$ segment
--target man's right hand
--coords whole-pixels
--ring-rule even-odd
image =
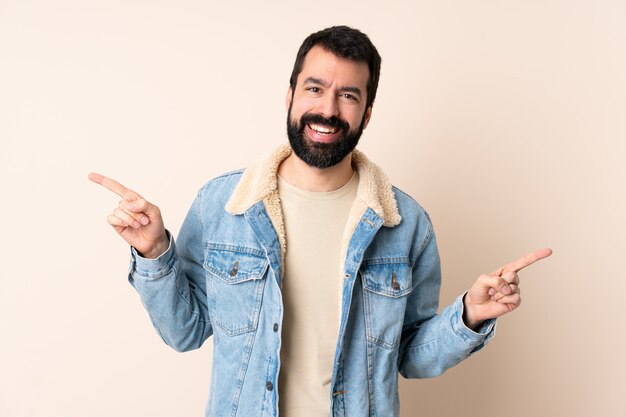
[[[169,242],[159,208],[150,203],[137,193],[125,187],[116,181],[96,173],[89,173],[88,179],[99,184],[122,197],[117,208],[107,217],[107,221],[126,242],[138,250],[143,257],[151,259],[156,258],[166,251],[169,246]]]

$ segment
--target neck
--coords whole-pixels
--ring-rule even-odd
[[[327,168],[318,168],[309,166],[292,152],[291,155],[282,162],[278,169],[278,173],[284,180],[298,188],[308,191],[317,192],[325,192],[337,190],[347,183],[351,178],[353,174],[353,170],[351,164],[351,153],[337,165]]]

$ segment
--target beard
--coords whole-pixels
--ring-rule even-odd
[[[353,151],[358,143],[364,129],[365,113],[363,117],[360,125],[355,131],[351,131],[348,122],[335,116],[327,118],[319,114],[304,113],[298,122],[291,119],[291,106],[290,104],[287,117],[287,135],[291,146],[296,156],[310,166],[318,168],[326,168],[334,166],[340,162]],[[338,129],[342,133],[336,140],[330,143],[322,143],[313,141],[307,138],[304,133],[305,126],[312,123],[315,124],[320,124]]]

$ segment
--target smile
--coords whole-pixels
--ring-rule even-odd
[[[332,134],[337,132],[337,128],[332,128],[317,124],[309,124],[308,127],[318,133],[323,134]]]

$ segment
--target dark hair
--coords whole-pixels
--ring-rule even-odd
[[[366,109],[373,104],[376,94],[380,74],[381,58],[377,50],[368,37],[368,36],[358,30],[345,26],[334,26],[309,35],[303,42],[298,52],[294,65],[290,79],[291,90],[295,90],[298,75],[302,70],[305,58],[310,49],[316,45],[320,46],[328,51],[341,58],[357,62],[363,62],[368,64],[370,74],[367,85],[367,96]]]

